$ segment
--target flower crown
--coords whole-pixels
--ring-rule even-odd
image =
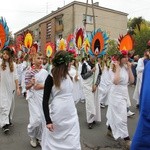
[[[60,66],[60,65],[65,63],[66,65],[73,60],[73,55],[67,52],[65,55],[66,56],[60,55],[58,55],[53,58],[52,63],[55,67]]]

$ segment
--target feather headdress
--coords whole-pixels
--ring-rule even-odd
[[[53,43],[49,42],[46,44],[46,46],[45,53],[47,57],[51,57],[54,53],[55,45]]]
[[[8,46],[9,42],[9,28],[8,28],[6,20],[2,17],[0,17],[0,50]]]
[[[105,54],[106,52],[107,47],[108,43],[108,40],[109,38],[106,32],[102,31],[99,27],[99,29],[93,31],[89,37],[90,45],[90,47],[89,54],[95,56],[100,57],[100,56]]]
[[[66,50],[67,45],[66,40],[62,38],[61,40],[57,40],[57,50]]]
[[[29,47],[30,49],[33,43],[33,37],[31,32],[30,31],[26,31],[25,34],[24,39],[24,43],[25,47],[29,49]]]
[[[77,30],[76,28],[75,35],[75,43],[78,50],[81,50],[82,48],[85,36],[85,30],[82,28],[78,28]]]
[[[126,36],[121,35],[119,36],[118,41],[119,41],[118,45],[118,49],[119,51],[124,50],[128,51],[133,50],[134,45],[134,41],[131,35],[129,34],[124,35]]]

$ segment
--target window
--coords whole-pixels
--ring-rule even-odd
[[[34,31],[34,35],[37,36],[38,36],[38,29],[37,29]]]
[[[62,22],[64,21],[60,20],[58,21],[59,25],[62,25],[64,23]]]
[[[85,15],[84,13],[83,18],[84,22],[86,19],[86,23],[91,24],[93,24],[93,16],[89,15],[85,16]]]
[[[62,34],[57,35],[59,36],[59,39],[62,39]]]
[[[47,39],[50,39],[51,37],[51,22],[50,22],[48,23],[47,23],[46,36]]]

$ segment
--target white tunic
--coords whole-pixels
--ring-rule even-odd
[[[13,119],[12,118],[14,106],[14,96],[16,87],[15,86],[15,80],[17,80],[18,79],[16,65],[14,62],[14,71],[12,72],[10,72],[9,65],[10,64],[6,63],[6,70],[2,70],[1,66],[1,62],[0,65],[0,126],[2,127],[7,124],[9,124],[9,119]],[[10,118],[9,117],[10,114]]]
[[[121,67],[120,74],[120,81],[118,85],[112,84],[111,88],[110,89],[108,97],[109,101],[107,113],[106,115],[107,119],[107,125],[111,125],[110,126],[112,130],[113,135],[115,139],[128,137],[129,136],[127,126],[127,102],[129,98],[128,89],[128,85],[129,77],[128,72],[125,67]],[[112,83],[113,83],[114,77],[114,72],[110,71],[110,74],[112,79]]]
[[[30,114],[29,119],[28,129],[28,133],[31,138],[36,138],[40,140],[41,140],[42,136],[42,123],[44,119],[42,104],[43,96],[43,89],[39,90],[32,89],[28,92],[30,92],[30,95],[28,99],[29,113]],[[44,84],[46,79],[48,75],[48,73],[45,69],[41,69],[38,73],[35,74],[35,82],[38,83],[45,85]]]
[[[80,86],[81,86],[79,81],[80,79],[78,75],[78,77],[78,81],[75,80],[75,76],[79,74],[78,73],[78,72],[75,67],[76,66],[71,65],[71,67],[69,71],[70,76],[72,77],[73,83],[73,90],[74,88],[73,93],[73,97],[76,105],[78,103],[81,98],[80,89],[81,89]]]
[[[55,131],[51,132],[45,126],[44,131],[42,137],[42,150],[81,150],[80,143],[80,134],[79,123],[77,113],[72,94],[73,90],[73,84],[69,76],[61,82],[61,86],[60,89],[59,89],[54,86],[53,86],[51,94],[52,94],[52,101],[50,107],[49,105],[50,111],[50,116],[52,120],[54,126],[54,130]]]
[[[102,72],[101,79],[99,86],[98,85],[99,91],[99,99],[100,103],[102,103],[106,105],[108,105],[108,93],[110,89],[110,87],[112,83],[110,79],[111,78],[109,73],[109,69],[105,66]]]
[[[87,123],[92,123],[94,121],[98,121],[100,122],[101,120],[101,116],[100,105],[98,97],[98,88],[93,94],[92,90],[93,82],[94,79],[94,84],[96,82],[99,71],[98,63],[97,65],[96,63],[96,70],[94,74],[93,72],[93,75],[86,79],[84,79],[82,80],[83,84],[83,91],[85,96],[86,102],[86,113]],[[88,70],[91,70],[91,68],[87,63],[88,67],[87,65]]]
[[[133,99],[136,100],[137,104],[139,104],[139,100],[141,88],[143,74],[144,66],[144,58],[140,58],[138,61],[137,68],[136,66],[137,76],[137,80],[135,89],[133,95]]]

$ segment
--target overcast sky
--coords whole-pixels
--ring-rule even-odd
[[[46,15],[52,11],[57,9],[57,7],[61,7],[73,1],[74,0],[2,0],[0,6],[0,16],[2,16],[6,19],[9,29],[14,33],[19,30],[31,23],[32,23],[37,20]],[[99,2],[100,6],[120,11],[124,12],[129,14],[128,18],[138,17],[142,16],[145,19],[150,21],[150,0],[93,0],[93,2]],[[78,1],[85,2],[86,4],[86,0],[76,0]],[[87,0],[90,2],[91,4],[91,0]]]

